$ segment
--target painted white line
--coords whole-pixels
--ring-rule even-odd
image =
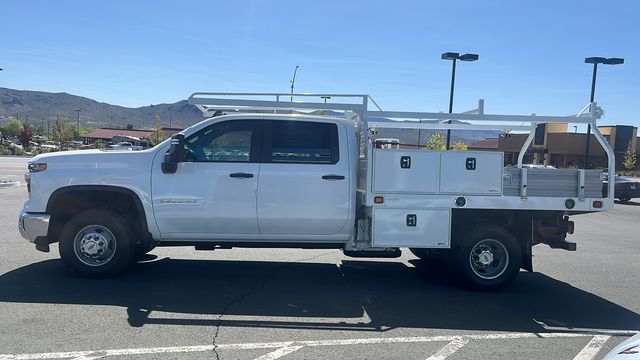
[[[595,335],[589,342],[574,358],[574,360],[589,360],[594,359],[607,340],[611,337],[607,335]]]
[[[31,360],[54,359],[68,359],[101,356],[101,357],[175,353],[204,352],[213,351],[214,345],[202,345],[200,346],[188,346],[120,349],[85,351],[13,354],[0,354],[0,360]],[[262,343],[242,343],[217,345],[217,349],[230,349],[245,350],[286,348],[296,346],[337,346],[371,344],[410,343],[429,342],[449,342],[463,338],[463,336],[452,336],[412,337],[378,338],[347,339],[335,340],[301,341]],[[616,330],[600,331],[596,334],[580,333],[500,333],[463,335],[466,340],[494,340],[540,338],[572,338],[592,336],[625,336],[634,335],[638,331]]]
[[[453,354],[469,342],[470,340],[465,338],[461,338],[452,341],[439,350],[428,358],[426,360],[443,360]]]
[[[255,360],[273,360],[278,359],[284,356],[300,349],[304,347],[305,346],[290,346],[286,347],[280,348],[274,351],[260,357]]]

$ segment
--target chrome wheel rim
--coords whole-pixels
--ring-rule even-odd
[[[493,239],[485,239],[478,242],[471,250],[469,258],[469,262],[472,270],[479,277],[486,280],[490,280],[500,277],[506,270],[509,263],[509,256],[506,248],[500,241]]]
[[[74,250],[77,258],[83,263],[90,266],[101,266],[107,263],[114,257],[116,249],[116,244],[115,237],[111,231],[105,227],[100,225],[89,225],[78,232],[74,240]]]

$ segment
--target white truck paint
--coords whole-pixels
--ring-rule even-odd
[[[394,147],[376,148],[374,127],[394,127],[393,122],[367,123],[367,117],[414,118],[439,118],[438,113],[372,112],[365,109],[369,97],[362,96],[362,104],[342,103],[332,104],[280,101],[281,94],[245,94],[251,96],[276,95],[275,101],[210,98],[210,94],[194,94],[189,100],[207,114],[221,110],[233,113],[209,118],[152,148],[144,151],[75,151],[38,155],[29,161],[28,183],[31,196],[20,213],[19,228],[23,236],[36,244],[37,248],[46,252],[50,243],[59,241],[62,258],[75,271],[88,276],[109,276],[122,271],[131,259],[159,245],[190,245],[202,248],[249,246],[318,248],[323,247],[342,248],[348,256],[395,257],[400,247],[409,247],[422,260],[436,256],[458,265],[460,278],[473,289],[496,290],[513,281],[520,267],[532,270],[530,246],[540,243],[572,250],[574,245],[565,241],[566,232],[572,232],[572,224],[565,215],[611,209],[613,195],[603,196],[597,170],[556,170],[542,179],[563,175],[564,183],[547,196],[534,181],[527,190],[527,180],[537,169],[521,169],[514,194],[503,194],[506,184],[513,184],[512,173],[503,169],[503,153],[494,152],[429,151]],[[568,121],[594,123],[601,113],[593,103],[589,112],[578,117],[525,117],[532,125],[523,128],[533,131],[537,123]],[[463,120],[521,122],[523,117],[476,114],[446,114]],[[472,129],[482,126],[454,124],[403,124],[395,123],[398,128]],[[307,109],[343,110],[343,116],[299,113]],[[330,94],[333,98],[358,96]],[[502,126],[523,129],[521,125]],[[608,155],[611,149],[603,142]]]

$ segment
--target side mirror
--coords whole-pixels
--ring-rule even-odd
[[[177,171],[177,164],[184,159],[185,151],[185,136],[182,134],[176,134],[171,139],[171,144],[170,148],[167,152],[164,157],[164,161],[161,166],[163,173],[172,174]]]

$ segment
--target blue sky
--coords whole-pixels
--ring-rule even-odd
[[[640,96],[640,31],[637,27],[640,1],[577,1],[487,1],[469,0],[447,1],[179,1],[48,1],[6,0],[1,7],[3,33],[0,39],[0,87],[71,93],[114,104],[133,107],[181,100],[194,91],[288,92],[294,66],[300,65],[296,85],[296,92],[370,93],[385,110],[447,111],[451,63],[440,59],[440,54],[447,51],[480,53],[480,61],[458,65],[454,111],[473,109],[480,97],[486,100],[486,112],[560,115],[576,113],[588,101],[592,67],[583,62],[586,56],[625,57],[625,65],[600,66],[596,99],[606,110],[602,123],[632,124],[640,127],[640,117],[635,108]]]

